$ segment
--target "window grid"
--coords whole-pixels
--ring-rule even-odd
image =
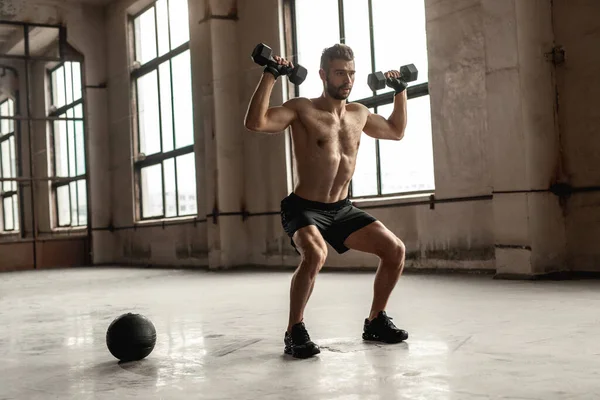
[[[179,161],[186,155],[193,155],[194,151],[193,139],[191,144],[178,145],[178,128],[176,124],[175,111],[174,58],[189,51],[189,39],[173,48],[171,7],[176,0],[159,0],[152,3],[130,18],[132,28],[134,58],[138,64],[136,69],[131,73],[133,95],[136,113],[135,124],[135,145],[137,156],[134,164],[137,186],[137,206],[138,219],[143,220],[161,219],[185,216],[191,216],[197,214],[197,207],[190,206],[191,213],[186,211],[188,207],[181,204],[180,179]],[[152,73],[156,74],[156,98],[159,150],[147,155],[142,147],[143,139],[141,114],[146,111],[139,108],[142,101],[140,94],[142,90],[140,81]],[[155,49],[153,58],[143,61],[144,54],[138,54],[138,45],[142,46],[143,37],[139,34],[136,24],[141,24],[142,16],[151,11],[154,25],[154,40]],[[160,212],[145,212],[146,204],[152,202],[153,195],[144,192],[150,189],[151,184],[150,179],[145,180],[145,174],[150,174],[156,166],[160,166],[161,192],[159,208]],[[168,48],[166,52],[161,50],[161,46],[159,38],[159,5],[166,10],[166,28],[168,39]],[[168,114],[170,106],[170,127],[172,144],[169,150],[165,150],[165,139],[169,133],[164,133],[165,127],[165,114]],[[174,212],[169,212],[167,183],[173,183]],[[168,67],[167,83],[161,82],[162,77],[161,70]],[[165,164],[172,164],[173,168],[171,176],[167,177],[165,171]],[[165,84],[170,92],[167,100],[162,96]],[[165,100],[171,104],[162,104]],[[197,202],[194,194],[193,203]],[[195,173],[194,180],[191,184],[195,185]],[[186,19],[185,26],[189,25]]]
[[[60,120],[54,120],[51,126],[53,151],[52,164],[52,172],[54,177],[63,178],[59,181],[55,181],[51,183],[56,221],[56,226],[60,228],[74,228],[86,226],[88,222],[87,207],[87,184],[85,162],[85,128],[83,114],[83,107],[81,71],[81,64],[77,62],[63,62],[48,71],[50,79],[50,95],[52,104],[55,108],[49,113],[50,117],[60,118]],[[74,76],[79,76],[79,80]]]
[[[15,130],[16,121],[12,119],[6,119],[1,117],[14,117],[15,113],[15,103],[13,99],[9,98],[0,103],[0,178],[17,178]],[[2,226],[0,226],[0,232],[7,233],[15,233],[19,231],[20,221],[18,209],[18,186],[16,181],[2,181],[0,184],[0,205],[2,220]]]
[[[284,20],[289,29],[285,29],[286,35],[288,54],[292,54],[292,61],[295,65],[302,62],[298,60],[298,54],[296,20],[296,0],[284,0]],[[380,157],[380,140],[375,138],[375,145],[376,174],[377,184],[377,194],[367,195],[361,195],[360,197],[365,199],[386,196],[391,196],[413,194],[430,193],[430,190],[424,190],[406,191],[382,194],[382,177]],[[355,100],[353,102],[361,103],[370,108],[372,108],[374,113],[378,113],[379,107],[388,104],[393,103],[393,92],[389,92],[378,95],[375,91],[372,91],[372,97]],[[371,65],[371,73],[376,72],[375,41],[373,11],[373,0],[366,0],[368,3],[368,12]],[[407,96],[408,100],[429,95],[429,87],[428,82],[423,83],[411,86],[407,89]],[[345,44],[344,4],[344,0],[337,0],[339,17],[339,42]],[[299,87],[294,85],[292,90],[296,97],[300,96]],[[353,181],[351,180],[349,186],[349,196],[353,198]]]

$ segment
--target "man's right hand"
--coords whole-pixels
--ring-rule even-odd
[[[288,74],[294,67],[293,63],[281,57],[277,56],[273,56],[273,58],[277,63],[275,66],[267,64],[264,71],[270,73],[277,79],[279,76]]]

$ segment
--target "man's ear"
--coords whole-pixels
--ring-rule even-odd
[[[325,70],[321,68],[319,71],[320,78],[323,80],[326,80],[326,74]]]

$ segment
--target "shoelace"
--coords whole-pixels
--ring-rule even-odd
[[[306,342],[310,341],[310,337],[305,327],[304,326],[300,326],[296,332],[294,332],[294,339],[302,339],[302,342]]]
[[[384,325],[394,330],[396,330],[398,329],[392,321],[391,321],[393,318],[386,315],[384,318]]]

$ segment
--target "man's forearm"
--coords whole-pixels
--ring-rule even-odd
[[[256,125],[266,114],[269,107],[269,101],[276,79],[271,73],[264,73],[251,99],[245,119],[245,125],[249,128]]]
[[[398,94],[394,96],[394,107],[393,111],[388,120],[394,127],[401,138],[404,134],[407,122],[407,92],[405,89],[403,92]]]

